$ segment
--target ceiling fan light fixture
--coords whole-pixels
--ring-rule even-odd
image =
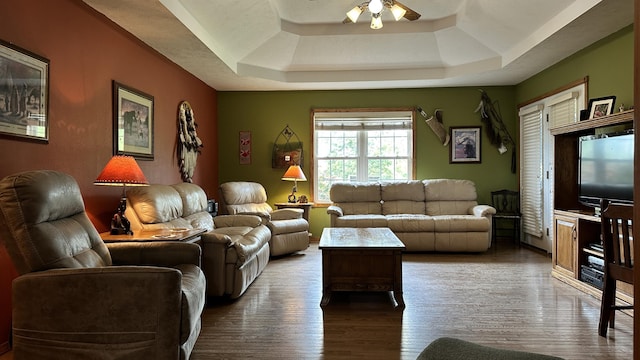
[[[372,18],[370,27],[375,30],[380,29],[384,26],[383,25],[380,14],[378,13],[376,14],[372,14]]]
[[[405,15],[407,11],[396,4],[394,4],[390,9],[396,21],[399,21]]]
[[[356,6],[348,12],[346,14],[349,19],[355,24],[360,15],[363,11],[361,7],[360,6]]]
[[[384,6],[381,0],[371,0],[368,5],[368,8],[371,13],[375,15],[376,14],[380,14],[384,7]]]

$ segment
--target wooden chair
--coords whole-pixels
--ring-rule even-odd
[[[492,205],[496,210],[496,214],[493,215],[492,222],[492,244],[499,237],[508,237],[503,235],[499,235],[499,231],[509,231],[509,237],[514,239],[520,242],[520,226],[521,222],[520,201],[519,192],[517,191],[503,189],[501,190],[491,192],[492,200]],[[511,223],[508,226],[504,223]]]
[[[603,245],[605,262],[603,291],[599,327],[599,336],[606,337],[608,327],[614,328],[616,310],[633,309],[630,305],[624,306],[616,305],[616,282],[621,281],[633,285],[633,261],[631,251],[632,233],[631,224],[633,213],[633,205],[612,204],[607,200],[601,200],[601,233]]]

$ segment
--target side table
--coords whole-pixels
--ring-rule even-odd
[[[200,235],[207,231],[203,229],[171,228],[173,229],[145,230],[135,230],[133,235],[113,235],[108,232],[99,233],[104,243],[127,242],[139,242],[162,241],[179,241],[191,243],[199,243],[201,239]]]
[[[274,204],[277,209],[290,208],[302,209],[303,211],[303,218],[309,222],[309,210],[313,205],[313,203],[291,203],[285,202],[283,203],[276,203]]]

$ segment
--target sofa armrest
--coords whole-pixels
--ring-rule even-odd
[[[110,252],[113,265],[137,265],[158,266],[173,267],[183,264],[192,264],[200,267],[201,249],[197,244],[180,242],[166,242],[131,242],[109,243],[106,244]]]
[[[208,232],[201,235],[202,245],[202,265],[203,271],[207,280],[207,296],[223,296],[225,293],[227,261],[227,253],[232,244],[232,238],[228,235],[212,232]]]
[[[55,344],[74,343],[97,349],[108,339],[110,343],[131,344],[144,341],[166,343],[176,342],[180,333],[182,291],[181,287],[182,277],[180,270],[160,267],[128,266],[108,266],[110,267],[59,269],[31,273],[17,277],[13,283],[13,325],[16,338],[20,338],[23,348],[30,347],[25,341],[38,345],[41,352],[54,350]]]
[[[271,216],[271,220],[274,221],[285,220],[298,219],[303,217],[304,210],[295,208],[282,208],[284,209],[279,209],[272,211]]]
[[[217,216],[213,218],[215,227],[217,228],[228,227],[236,227],[241,226],[256,227],[260,225],[264,222],[263,218],[257,215],[243,214],[237,214],[235,215],[223,215]]]
[[[489,217],[496,213],[496,209],[491,206],[487,205],[476,205],[470,209],[470,214],[472,214],[478,217]]]
[[[338,206],[334,205],[330,205],[327,209],[327,214],[332,215],[334,215],[339,217],[344,215],[343,212],[343,210]]]

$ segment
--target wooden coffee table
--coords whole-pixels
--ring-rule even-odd
[[[402,284],[402,252],[406,247],[389,228],[325,228],[322,233],[319,246],[322,252],[323,297],[320,305],[324,306],[328,304],[333,291],[392,291],[398,308],[404,308]]]

